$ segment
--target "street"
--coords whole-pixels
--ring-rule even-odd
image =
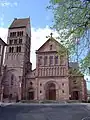
[[[90,105],[86,104],[11,104],[13,105],[9,105],[1,106],[0,109],[0,120],[85,120],[82,118],[89,117],[90,115]],[[89,118],[88,120],[90,120]]]

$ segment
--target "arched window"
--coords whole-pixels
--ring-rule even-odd
[[[16,49],[16,52],[18,52],[18,46]]]
[[[9,40],[9,44],[12,45],[13,44],[13,40]]]
[[[47,65],[47,56],[45,56],[44,59],[44,65]]]
[[[42,56],[40,56],[38,60],[39,65],[42,65]]]
[[[11,47],[9,47],[9,53],[11,53]]]
[[[53,56],[50,56],[49,59],[49,64],[52,65],[53,63]]]
[[[58,64],[58,56],[55,56],[55,64]]]
[[[17,39],[14,39],[14,44],[17,44]]]
[[[17,46],[16,52],[21,52],[21,46],[19,46],[18,48]]]
[[[18,47],[18,52],[21,52],[21,46]]]
[[[14,51],[14,47],[10,48],[12,49],[12,54]]]
[[[19,42],[20,45],[22,43],[22,39],[20,37]]]

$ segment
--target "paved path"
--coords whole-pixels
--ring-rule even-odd
[[[0,107],[0,120],[81,120],[85,117],[90,117],[90,105],[88,104],[64,104],[60,105],[56,104],[41,104],[43,105],[37,104],[11,104],[13,105],[9,105]],[[90,118],[88,119],[86,120],[90,120]]]

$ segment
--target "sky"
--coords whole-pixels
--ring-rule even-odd
[[[46,8],[49,4],[49,0],[40,0],[36,1],[28,0],[24,1],[26,0],[14,0],[16,1],[10,0],[0,0],[0,36],[6,43],[7,41],[7,36],[8,28],[14,19],[15,18],[21,18],[30,17],[31,30],[31,34],[32,38],[31,39],[31,61],[33,64],[33,69],[35,68],[35,64],[36,58],[35,51],[47,40],[46,37],[50,35],[51,31],[53,32],[50,28],[50,27],[52,24],[52,12]],[[54,36],[57,34],[55,31]]]
[[[31,58],[30,58],[31,60],[33,69],[35,68],[36,64],[36,58],[35,51],[47,40],[46,36],[49,36],[52,31],[53,33],[53,37],[58,37],[58,33],[55,31],[50,29],[50,28],[52,25],[53,16],[51,11],[46,9],[46,8],[49,4],[49,0],[0,0],[0,37],[6,42],[7,42],[7,38],[8,28],[14,19],[15,18],[21,18],[30,17],[31,31]],[[90,89],[90,85],[89,81],[87,85],[88,89]],[[90,78],[87,76],[85,76],[85,78]]]

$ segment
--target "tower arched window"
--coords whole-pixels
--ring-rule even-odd
[[[22,43],[22,39],[20,37],[19,42],[20,45]]]
[[[23,31],[21,31],[21,35],[23,36]]]
[[[18,47],[16,47],[16,52],[18,52]]]
[[[14,51],[14,47],[10,48],[12,49],[12,54]]]
[[[9,47],[9,53],[11,53],[11,47]]]
[[[21,46],[18,47],[18,52],[21,52]]]
[[[12,45],[13,44],[13,40],[9,40],[9,44]]]
[[[21,52],[21,46],[18,47],[17,45],[16,52]]]
[[[17,39],[15,39],[14,42],[14,44],[17,44]]]

